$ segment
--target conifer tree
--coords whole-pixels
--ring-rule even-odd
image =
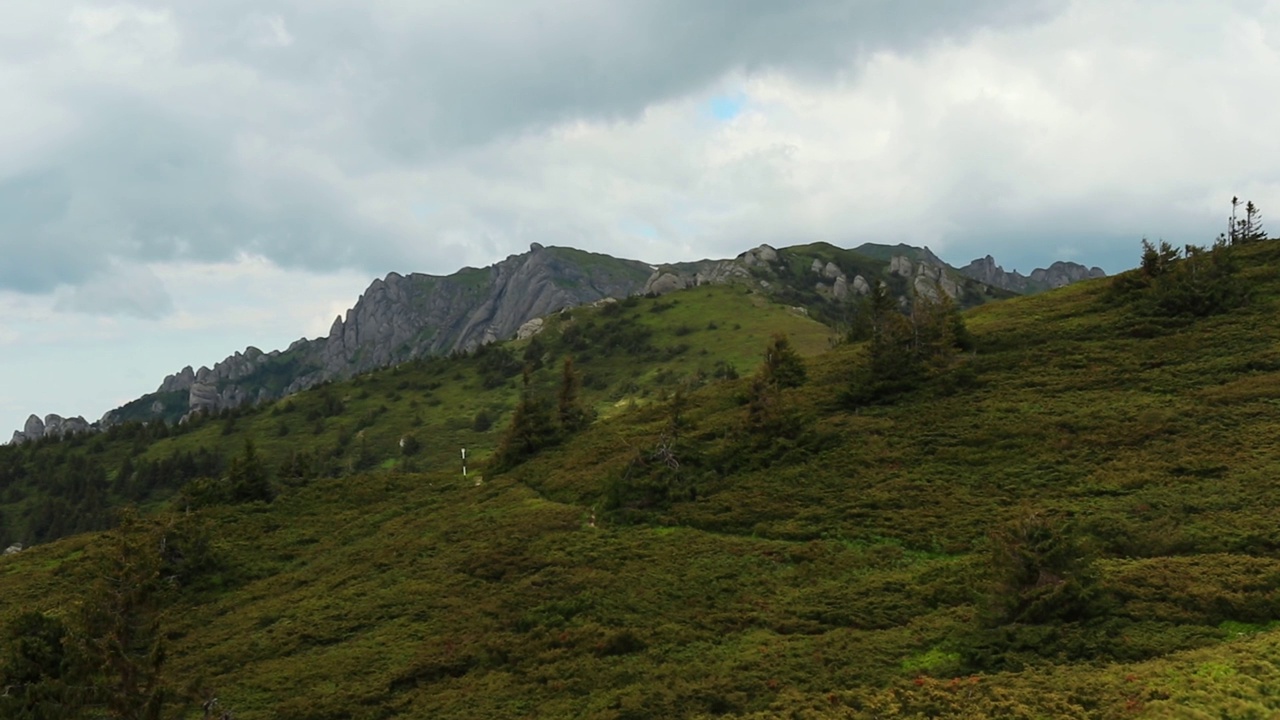
[[[78,652],[82,653],[95,681],[94,699],[86,703],[105,707],[107,716],[121,720],[159,720],[172,695],[163,681],[162,673],[166,657],[160,625],[160,614],[165,586],[162,576],[162,535],[152,532],[133,509],[122,512],[120,525],[107,536],[108,547],[99,561],[98,576],[83,607]]]
[[[580,382],[579,378],[574,369],[572,358],[566,355],[562,365],[561,381],[557,397],[557,415],[558,425],[563,433],[572,433],[587,425],[588,417],[586,412],[582,407],[578,397]]]
[[[763,361],[750,386],[746,410],[745,429],[750,433],[772,439],[783,438],[793,438],[799,433],[801,424],[793,409],[787,406],[782,389],[801,386],[808,376],[803,361],[791,346],[785,334],[775,333],[766,348]]]
[[[775,333],[766,349],[760,375],[765,384],[780,388],[798,387],[804,383],[807,378],[807,372],[803,361],[790,344],[786,334]]]
[[[1238,221],[1236,241],[1242,243],[1251,243],[1265,240],[1267,236],[1261,225],[1261,213],[1252,201],[1248,201],[1245,206],[1245,217]]]
[[[274,492],[271,486],[266,466],[256,453],[252,440],[246,437],[242,454],[232,460],[228,474],[232,502],[271,501],[274,497]]]
[[[897,307],[884,284],[879,282],[870,295],[868,305],[870,309],[868,355],[865,365],[858,369],[845,400],[855,404],[882,399],[909,390],[924,380],[950,371],[959,349],[970,349],[972,341],[955,305],[940,288],[933,296],[916,295],[910,314],[905,316]]]
[[[494,456],[494,469],[500,472],[514,467],[551,443],[555,437],[555,429],[553,425],[550,410],[545,402],[537,396],[532,387],[531,372],[527,366],[523,374],[521,394],[514,409],[508,426],[504,432]]]

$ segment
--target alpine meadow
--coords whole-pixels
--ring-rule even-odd
[[[494,718],[498,717],[993,718],[1271,717],[1280,710],[1280,445],[1280,242],[1233,232],[1210,248],[1134,247],[1138,269],[1029,296],[966,303],[877,280],[867,294],[828,304],[823,324],[783,279],[830,261],[844,271],[885,266],[885,260],[820,245],[784,249],[767,272],[777,293],[743,282],[701,285],[555,311],[532,336],[409,361],[238,409],[193,414],[180,424],[123,422],[96,434],[73,434],[0,447],[4,541],[39,543],[0,559],[0,714],[8,718]]]

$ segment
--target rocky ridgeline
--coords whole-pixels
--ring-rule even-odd
[[[998,265],[990,254],[985,257],[978,259],[959,269],[961,273],[990,285],[1021,294],[1031,294],[1061,287],[1084,280],[1105,277],[1107,273],[1098,267],[1089,268],[1078,263],[1061,261],[1055,262],[1047,268],[1037,268],[1027,277],[1015,271],[1008,272]]]
[[[98,424],[91,424],[82,417],[78,416],[69,418],[64,418],[56,414],[47,414],[43,420],[33,413],[27,420],[22,430],[14,432],[10,443],[15,444],[38,440],[48,437],[55,437],[59,438],[79,433],[96,432],[99,428]]]
[[[779,271],[788,262],[802,261],[818,297],[837,302],[869,294],[874,283],[886,275],[899,275],[918,296],[936,297],[939,291],[958,301],[968,288],[983,291],[982,283],[1020,293],[1033,292],[1103,275],[1102,270],[1060,261],[1027,277],[1003,271],[990,256],[960,269],[952,268],[927,249],[895,247],[886,265],[859,265],[881,275],[847,272],[836,264],[762,244],[731,259],[654,265],[566,248],[547,248],[535,243],[527,254],[514,255],[485,269],[466,268],[448,276],[392,273],[374,281],[345,315],[335,318],[327,337],[297,340],[287,350],[266,352],[251,346],[210,367],[187,367],[163,380],[156,392],[107,413],[97,424],[50,415],[42,421],[34,415],[12,438],[15,443],[55,435],[94,431],[127,420],[178,420],[199,412],[212,412],[276,399],[331,380],[339,380],[420,357],[469,350],[499,340],[528,337],[542,330],[542,318],[567,307],[604,302],[640,293],[659,295],[705,284],[741,283],[769,293],[793,275]]]
[[[648,264],[563,248],[547,248],[534,243],[529,251],[483,269],[466,268],[450,276],[393,273],[374,281],[345,315],[336,317],[326,338],[296,340],[286,351],[264,352],[252,346],[209,368],[187,368],[164,379],[154,395],[187,392],[182,414],[217,411],[285,396],[330,380],[342,379],[420,357],[469,350],[494,341],[511,338],[529,321],[571,307],[611,298],[623,298],[641,291],[653,272]],[[123,412],[113,411],[104,418],[104,425],[129,419]],[[150,408],[155,416],[163,415],[167,408],[158,397]]]
[[[782,259],[778,250],[766,244],[745,252],[731,260],[710,260],[657,267],[643,289],[645,293],[662,294],[710,283],[740,282],[758,285],[764,292],[771,289],[770,282],[753,274],[752,269],[772,270]],[[960,280],[955,277],[957,272],[925,247],[916,261],[904,255],[895,255],[889,260],[888,273],[908,279],[917,295],[936,298],[939,288],[952,299],[958,299],[963,291]],[[817,278],[813,287],[822,297],[842,303],[854,295],[865,296],[871,292],[871,281],[859,273],[851,277],[834,263],[813,259],[807,269]]]
[[[271,394],[266,387],[260,387],[253,392],[235,383],[252,375],[274,358],[280,357],[283,353],[277,350],[266,353],[255,347],[249,346],[244,352],[238,352],[211,367],[202,367],[197,371],[188,366],[178,373],[166,377],[158,389],[157,393],[187,392],[187,407],[190,412],[215,411],[229,407],[236,407],[247,402],[258,402],[270,399]],[[159,415],[162,408],[153,407],[152,411]],[[299,347],[297,342],[290,349]]]

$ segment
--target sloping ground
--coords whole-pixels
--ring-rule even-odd
[[[383,403],[363,441],[383,449],[408,432],[420,432],[426,446],[416,473],[399,466],[284,485],[273,504],[216,505],[198,512],[213,524],[227,569],[213,586],[184,595],[166,616],[175,678],[204,677],[239,718],[536,717],[1270,717],[1280,711],[1275,621],[1280,620],[1280,454],[1280,323],[1276,323],[1280,246],[1248,247],[1243,274],[1255,291],[1247,308],[1183,324],[1138,319],[1101,281],[975,309],[965,316],[977,344],[962,382],[935,382],[885,404],[852,408],[840,400],[866,348],[844,345],[808,360],[808,382],[780,396],[794,432],[760,439],[745,424],[749,379],[707,383],[689,394],[677,421],[660,374],[689,377],[700,365],[734,355],[727,338],[754,335],[732,362],[746,375],[771,329],[794,327],[797,346],[816,351],[827,339],[778,307],[735,304],[732,292],[695,290],[609,312],[652,328],[655,366],[639,363],[650,352],[587,350],[602,385],[591,398],[606,419],[504,475],[462,478],[452,459],[459,444],[493,445],[466,425],[483,405],[478,364],[385,372],[329,389],[346,403],[315,438],[356,423]],[[981,622],[993,572],[993,531],[1031,511],[1053,516],[1097,556],[1090,613],[995,627]],[[83,536],[0,559],[0,604],[69,614],[86,570],[76,554],[91,538]],[[672,439],[692,491],[643,509],[640,523],[623,524],[611,510],[610,492],[651,449]],[[273,437],[272,427],[322,405],[323,389],[295,398],[292,408],[241,416],[228,431],[215,423],[147,450],[155,455],[208,442],[230,449],[250,433],[276,459],[300,442],[301,430]],[[415,430],[406,395],[441,400]],[[595,318],[592,338],[618,337],[603,315]],[[511,406],[515,381],[505,379],[494,397]],[[551,351],[542,384],[551,388],[556,354]]]

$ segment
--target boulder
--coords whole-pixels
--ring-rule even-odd
[[[666,272],[656,271],[646,284],[644,291],[647,294],[663,295],[672,292],[686,288],[688,285],[686,280],[671,272]]]
[[[532,337],[542,331],[544,327],[544,320],[541,318],[534,318],[521,325],[516,334],[516,339],[523,340]]]

